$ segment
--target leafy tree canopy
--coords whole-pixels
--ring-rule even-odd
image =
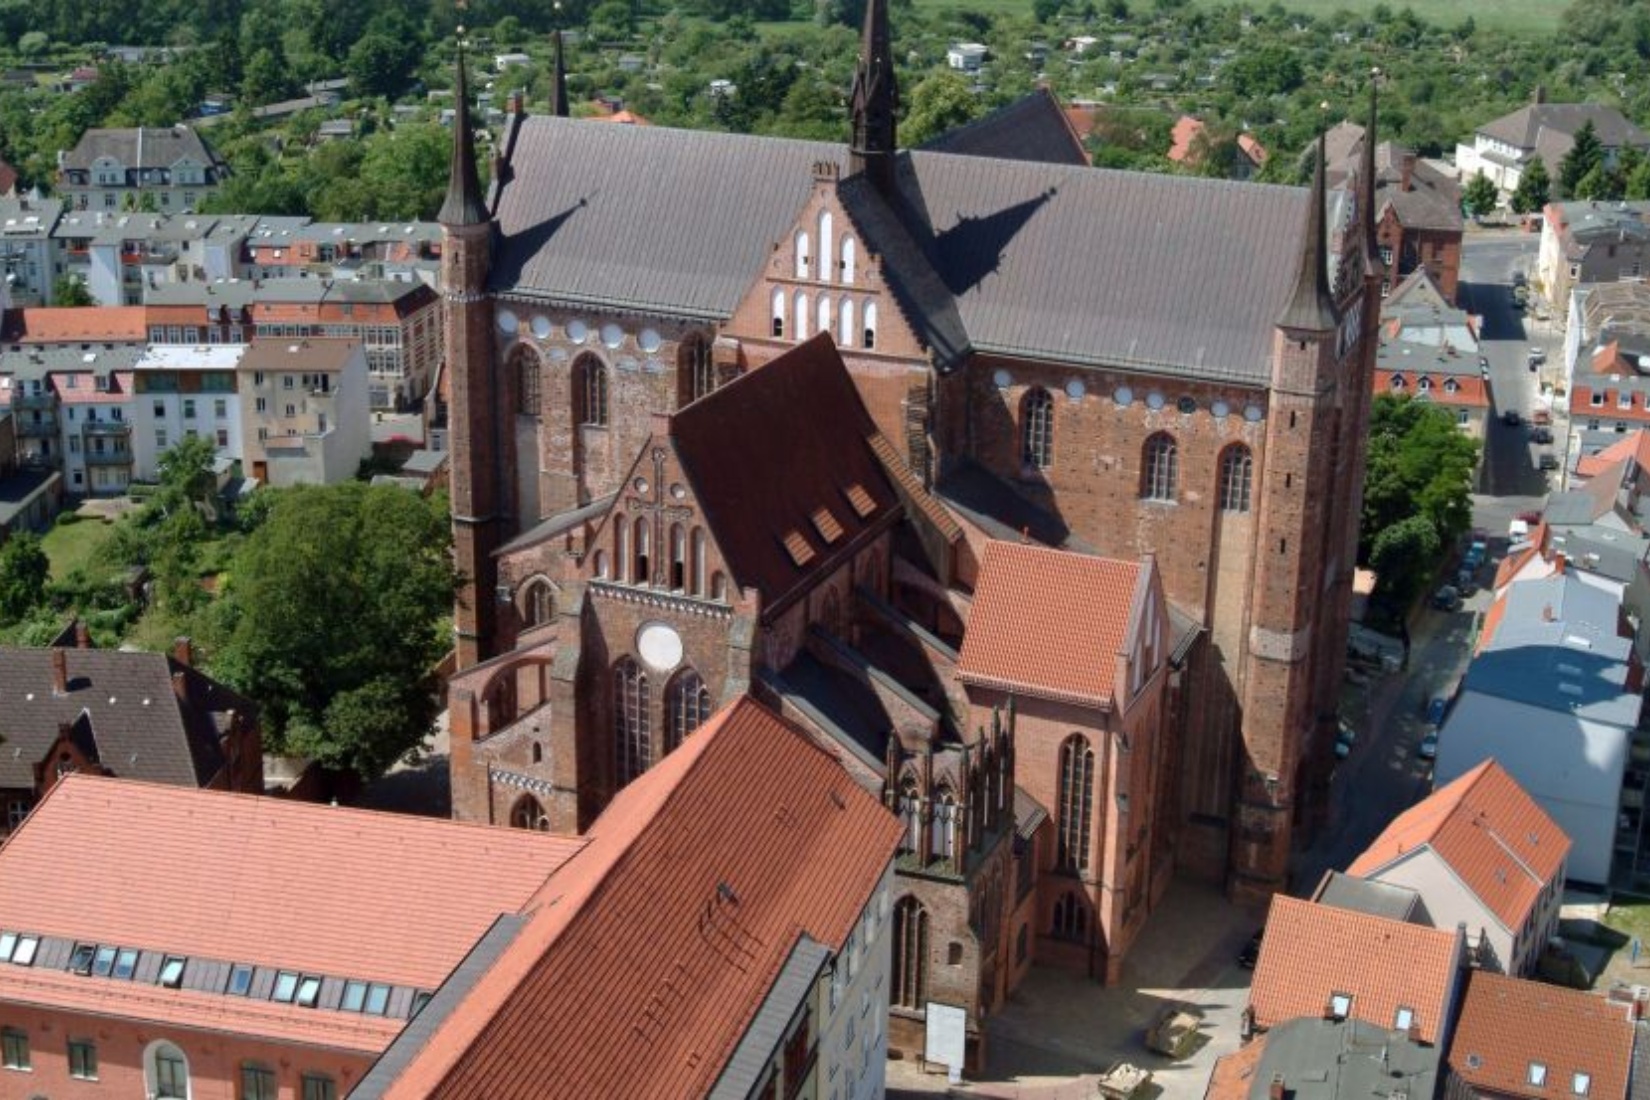
[[[1471,493],[1479,452],[1479,443],[1459,430],[1451,413],[1432,403],[1405,395],[1383,394],[1376,398],[1372,410],[1360,542],[1360,558],[1379,570],[1380,557],[1400,552],[1405,556],[1432,547],[1424,561],[1415,567],[1430,569],[1440,549],[1452,544],[1471,527]],[[1402,577],[1395,574],[1382,583],[1402,585]],[[1422,525],[1431,531],[1432,539],[1420,537]]]
[[[15,624],[46,600],[46,587],[49,576],[49,561],[37,536],[27,531],[20,531],[8,538],[0,547],[0,623]]]
[[[1521,173],[1519,183],[1511,198],[1511,205],[1514,213],[1525,214],[1541,210],[1550,199],[1551,181],[1543,160],[1537,155]]]

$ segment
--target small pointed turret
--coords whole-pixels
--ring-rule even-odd
[[[437,217],[439,224],[454,226],[479,224],[487,221],[488,216],[475,163],[475,142],[468,98],[466,68],[463,45],[461,38],[457,50],[456,73],[454,93],[454,131],[448,190]]]
[[[1358,209],[1364,224],[1364,242],[1365,274],[1370,277],[1384,278],[1385,272],[1380,253],[1377,232],[1375,201],[1376,187],[1376,156],[1378,100],[1378,73],[1371,80],[1369,112],[1365,133],[1360,173]]]
[[[897,84],[891,52],[891,37],[886,0],[868,0],[863,26],[859,58],[851,94],[853,133],[850,149],[850,173],[865,173],[884,194],[892,194],[896,145]]]
[[[563,39],[562,32],[559,28],[553,32],[554,69],[551,107],[553,116],[565,118],[570,116],[569,103],[567,94]]]
[[[1317,145],[1313,180],[1310,192],[1308,215],[1294,287],[1290,300],[1276,321],[1278,327],[1312,331],[1332,331],[1336,326],[1337,318],[1328,285],[1327,268],[1325,149],[1324,135],[1320,132]]]

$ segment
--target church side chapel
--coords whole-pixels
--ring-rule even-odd
[[[1053,98],[1042,91],[916,151],[896,145],[897,94],[885,0],[871,0],[865,20],[848,145],[571,121],[560,84],[549,116],[512,111],[497,142],[491,191],[481,191],[461,53],[451,181],[442,212],[455,549],[464,579],[455,614],[460,669],[449,681],[454,816],[503,826],[573,833],[588,827],[617,792],[689,739],[713,711],[747,693],[800,724],[899,819],[890,1049],[920,1053],[929,1003],[965,1008],[971,1066],[984,1058],[982,1023],[1035,962],[1111,982],[1175,872],[1222,881],[1235,896],[1257,897],[1285,887],[1289,852],[1322,818],[1345,645],[1381,270],[1367,223],[1369,166],[1332,197],[1319,170],[1310,190],[1091,169]]]

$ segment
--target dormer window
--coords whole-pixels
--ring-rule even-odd
[[[1421,393],[1426,393],[1430,391],[1432,387],[1431,379],[1423,376],[1417,380],[1417,390]]]
[[[1401,391],[1405,389],[1407,383],[1403,375],[1399,374],[1395,374],[1391,377],[1390,384],[1390,388],[1395,391]]]
[[[1591,1074],[1577,1071],[1572,1076],[1572,1094],[1578,1097],[1584,1097],[1589,1094],[1591,1081]]]
[[[1449,379],[1445,381],[1443,388],[1447,394],[1454,394],[1458,392],[1460,388],[1459,383],[1454,379]]]
[[[1539,1088],[1544,1087],[1547,1074],[1547,1068],[1545,1064],[1533,1061],[1528,1064],[1526,1081],[1528,1085]]]
[[[1329,1009],[1332,1018],[1336,1020],[1344,1020],[1348,1018],[1353,1001],[1352,995],[1341,993],[1332,993],[1330,997]]]
[[[1632,408],[1633,404],[1632,392],[1628,391],[1620,391],[1617,398],[1618,408],[1624,410]]]
[[[1395,1013],[1394,1030],[1406,1033],[1415,1022],[1414,1010],[1405,1006],[1399,1006]]]

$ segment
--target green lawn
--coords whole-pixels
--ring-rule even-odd
[[[51,562],[51,575],[54,580],[61,580],[76,568],[88,568],[96,551],[111,535],[113,525],[95,517],[68,522],[59,522],[42,538],[42,545]]]
[[[1603,918],[1602,923],[1630,938],[1637,936],[1643,949],[1650,950],[1650,898],[1618,893],[1612,899],[1608,914]]]

